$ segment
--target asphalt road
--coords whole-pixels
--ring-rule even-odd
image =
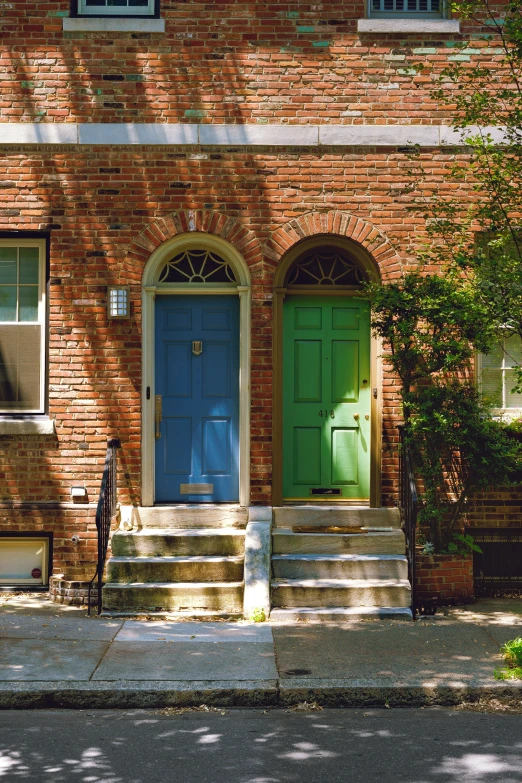
[[[170,711],[0,711],[0,781],[42,783],[276,783],[391,783],[513,783],[522,781],[522,715],[474,713],[441,709],[424,709],[288,711],[236,710],[174,714]]]

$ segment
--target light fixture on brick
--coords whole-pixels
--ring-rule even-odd
[[[107,303],[108,317],[112,319],[125,319],[130,317],[130,286],[109,286],[107,290],[108,294]]]

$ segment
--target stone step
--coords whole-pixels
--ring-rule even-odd
[[[298,579],[331,579],[340,578],[367,579],[375,578],[408,579],[408,567],[407,558],[403,555],[362,555],[340,554],[333,555],[305,554],[278,554],[272,556],[272,571],[275,578]]]
[[[320,608],[314,607],[275,608],[271,611],[270,618],[271,622],[291,623],[300,622],[347,622],[359,620],[400,620],[411,621],[413,618],[411,609],[404,607],[366,607],[326,607]]]
[[[273,529],[272,541],[274,554],[392,554],[405,555],[405,538],[403,533],[400,529],[392,528],[363,528],[360,533],[344,534],[311,533],[295,533],[290,529]],[[361,532],[365,529],[369,532]]]
[[[272,602],[274,607],[390,607],[409,607],[411,603],[410,585],[408,580],[394,579],[273,579],[272,584]]]
[[[113,557],[108,561],[107,581],[120,583],[131,582],[155,583],[188,582],[235,582],[243,580],[244,558],[240,556],[177,556],[172,557]]]
[[[243,555],[245,531],[241,530],[228,528],[218,529],[180,529],[172,530],[145,528],[137,531],[117,531],[113,534],[111,543],[113,556],[136,557],[193,556],[218,555]]]
[[[241,614],[243,607],[243,582],[183,583],[142,583],[136,582],[131,584],[107,583],[103,589],[103,607],[105,611],[159,612],[167,610],[180,611],[200,610],[224,612],[232,614]]]
[[[226,527],[245,528],[248,521],[248,509],[235,504],[179,504],[181,505],[145,507],[122,507],[122,517],[130,522],[134,528],[167,528],[171,529],[184,528],[221,528]]]
[[[287,506],[273,508],[273,520],[274,528],[291,528],[295,526],[312,526],[323,527],[327,526],[372,527],[389,527],[400,528],[401,523],[399,510],[395,508],[373,508],[357,506],[338,507],[332,506]]]

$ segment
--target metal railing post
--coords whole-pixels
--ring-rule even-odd
[[[116,512],[117,502],[117,463],[116,450],[121,447],[120,439],[110,439],[107,444],[107,449],[100,491],[96,513],[97,543],[97,565],[95,573],[89,584],[88,595],[88,615],[91,610],[91,591],[93,583],[97,579],[97,610],[100,615],[102,608],[102,595],[103,577],[110,535],[110,531],[112,518]]]
[[[406,537],[408,564],[408,573],[411,585],[411,606],[413,619],[415,620],[417,611],[416,600],[416,532],[418,508],[418,499],[410,449],[405,434],[406,425],[399,425],[399,507]]]

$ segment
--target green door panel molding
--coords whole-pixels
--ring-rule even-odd
[[[370,488],[370,418],[371,396],[370,371],[370,322],[368,301],[349,297],[326,297],[290,296],[285,299],[283,321],[283,500],[368,500]]]

